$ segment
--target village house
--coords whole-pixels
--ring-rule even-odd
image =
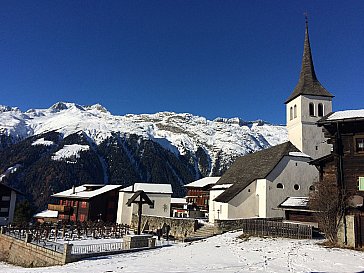
[[[14,218],[14,214],[16,202],[17,194],[21,194],[20,192],[13,188],[2,183],[0,183],[0,226],[7,225],[12,223]]]
[[[329,155],[316,159],[311,163],[317,166],[320,172],[320,181],[339,188],[343,193],[348,202],[348,207],[345,213],[346,215],[339,233],[339,239],[341,244],[353,247],[364,247],[364,208],[363,204],[364,192],[364,110],[348,110],[342,111],[334,112],[322,118],[317,123],[320,129],[324,129],[325,135],[333,146],[333,150]]]
[[[172,188],[170,184],[163,184],[141,183],[136,183],[119,191],[119,198],[116,222],[120,224],[125,224],[130,225],[132,220],[132,214],[138,214],[138,204],[134,203],[130,204],[127,204],[130,199],[139,191],[143,191],[149,198],[153,204],[152,206],[145,204],[142,207],[142,215],[149,215],[165,217],[170,217],[171,202]]]
[[[221,177],[206,177],[201,179],[197,180],[185,185],[187,192],[186,198],[188,205],[189,216],[194,218],[199,217],[205,217],[209,210],[209,198],[210,190],[216,183]]]
[[[73,221],[78,221],[82,222],[87,221],[96,221],[101,220],[107,222],[115,222],[117,209],[119,189],[123,186],[121,185],[86,184],[51,195],[59,199],[59,204],[48,204],[48,210],[53,211],[58,211],[58,220]]]
[[[311,51],[307,21],[306,21],[304,45],[301,70],[298,82],[292,93],[285,102],[286,106],[286,117],[289,142],[238,158],[210,191],[209,221],[212,222],[216,219],[226,219],[260,217],[285,217],[285,212],[277,207],[289,197],[307,197],[313,188],[313,183],[318,180],[319,171],[308,164],[310,161],[330,153],[332,147],[327,142],[321,128],[315,126],[318,120],[332,111],[332,101],[333,95],[324,88],[318,80],[314,68]]]
[[[182,218],[186,218],[188,217],[188,213],[187,204],[186,198],[171,198],[171,212],[170,216],[173,217]]]

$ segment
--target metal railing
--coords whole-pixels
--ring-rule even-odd
[[[71,253],[76,255],[79,254],[97,253],[104,252],[111,252],[116,251],[123,250],[123,244],[122,242],[118,242],[116,243],[105,243],[99,244],[79,245],[74,245],[73,244]]]

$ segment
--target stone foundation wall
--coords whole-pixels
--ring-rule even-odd
[[[142,225],[141,223],[142,230],[149,230],[154,232],[158,229],[160,229],[165,225],[170,226],[170,230],[169,234],[178,239],[183,239],[193,233],[198,227],[198,221],[194,219],[186,218],[161,217],[158,216],[142,215]],[[133,214],[132,218],[131,227],[136,229],[138,225],[138,215]]]
[[[62,265],[66,263],[66,257],[65,253],[60,253],[47,249],[41,247],[24,241],[19,240],[3,234],[0,234],[0,260],[13,264],[25,267],[40,267],[58,265]],[[68,251],[67,247],[64,251]]]

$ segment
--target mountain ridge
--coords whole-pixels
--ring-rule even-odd
[[[16,107],[0,106],[0,180],[24,190],[27,196],[34,200],[41,199],[36,206],[43,207],[50,198],[40,198],[41,194],[48,195],[71,186],[86,183],[107,183],[128,185],[138,182],[171,183],[175,196],[182,196],[184,192],[183,185],[201,177],[221,175],[233,162],[237,157],[282,143],[287,140],[287,129],[283,126],[275,125],[259,120],[252,122],[237,118],[217,118],[212,120],[186,113],[160,112],[153,114],[129,114],[122,116],[112,115],[106,108],[99,104],[84,106],[74,103],[59,102],[46,109],[32,109],[22,112]]]

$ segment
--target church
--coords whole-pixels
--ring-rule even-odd
[[[303,202],[299,197],[307,197],[314,188],[313,183],[319,180],[319,173],[316,167],[309,164],[312,159],[316,159],[331,153],[331,145],[327,143],[321,128],[316,125],[317,121],[332,111],[332,101],[333,95],[323,87],[317,78],[314,67],[309,37],[308,24],[306,19],[304,45],[301,69],[298,82],[296,86],[285,102],[286,108],[286,124],[288,132],[288,142],[251,154],[238,158],[213,187],[210,192],[209,209],[209,222],[214,222],[215,219],[228,219],[260,217],[261,218],[284,217],[284,211],[278,208],[281,203],[291,197],[298,202]]]

